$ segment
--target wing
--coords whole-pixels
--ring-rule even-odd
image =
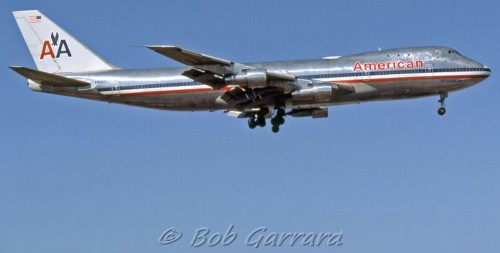
[[[237,109],[241,111],[247,111],[253,108],[259,108],[267,106],[281,106],[285,105],[285,100],[290,97],[293,91],[315,84],[313,80],[300,79],[293,75],[286,73],[269,70],[265,69],[261,69],[208,55],[199,53],[173,46],[160,45],[146,46],[146,47],[160,54],[192,67],[183,73],[183,75],[198,82],[204,83],[216,89],[230,85],[234,85],[231,89],[218,98],[217,102]],[[332,90],[343,91],[349,88],[338,85],[332,85]]]
[[[242,83],[241,79],[248,79],[248,73],[252,73],[257,72],[263,74],[265,81],[265,85],[261,83],[259,88],[270,86],[278,86],[288,90],[292,90],[298,87],[292,83],[296,80],[295,76],[284,73],[275,72],[263,69],[257,69],[253,67],[208,55],[199,53],[173,46],[155,45],[157,46],[145,46],[158,53],[184,64],[193,67],[189,70],[184,72],[183,75],[197,81],[217,88],[223,86]],[[286,82],[279,85],[276,82]]]
[[[228,91],[218,99],[218,103],[223,103],[241,110],[263,106],[266,104],[271,104],[281,97],[285,96],[300,87],[295,76],[265,69],[261,69],[227,60],[208,55],[199,53],[173,46],[160,45],[146,46],[146,47],[160,54],[192,67],[183,73],[183,75],[198,82],[206,84],[216,89],[231,85],[235,85],[232,89]]]
[[[230,61],[207,55],[172,46],[157,45],[159,46],[145,46],[148,48],[160,54],[192,67],[191,69],[184,72],[183,75],[195,81],[203,83],[216,88],[226,86],[224,77],[230,75],[235,72],[235,63]]]

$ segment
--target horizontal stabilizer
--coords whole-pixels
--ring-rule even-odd
[[[31,69],[24,67],[19,67],[11,66],[10,68],[19,74],[37,83],[44,85],[54,86],[61,87],[79,87],[86,86],[90,85],[90,83],[61,76],[41,71]]]

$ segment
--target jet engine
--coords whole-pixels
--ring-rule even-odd
[[[245,71],[225,78],[226,85],[227,84],[229,84],[238,85],[250,88],[265,88],[267,85],[267,74],[266,70],[247,70]]]
[[[329,102],[332,96],[333,90],[331,84],[319,83],[321,84],[312,84],[308,85],[308,87],[297,90],[292,93],[293,103],[301,104],[304,103],[316,103]]]

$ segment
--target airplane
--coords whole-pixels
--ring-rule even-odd
[[[346,56],[325,57],[321,59],[251,63],[240,63],[203,54],[170,45],[148,45],[143,47],[186,65],[186,67],[130,70],[121,69],[107,62],[62,29],[38,10],[12,12],[38,70],[12,65],[11,69],[28,79],[28,87],[34,91],[164,110],[193,111],[224,111],[230,116],[248,119],[249,128],[264,127],[268,118],[276,134],[285,122],[284,116],[322,118],[328,117],[328,106],[386,100],[415,98],[427,96],[439,96],[439,115],[446,114],[445,101],[449,93],[472,86],[489,77],[491,70],[486,66],[462,55],[452,48],[434,46],[382,50]]]

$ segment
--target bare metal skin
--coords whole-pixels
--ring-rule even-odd
[[[328,117],[328,106],[333,105],[440,95],[441,107],[437,112],[441,115],[445,114],[444,101],[449,93],[472,86],[487,78],[492,71],[483,64],[468,58],[449,47],[420,47],[383,50],[347,56],[308,60],[266,62],[241,64],[171,46],[147,46],[147,48],[185,64],[186,68],[175,68],[124,70],[111,65],[80,44],[38,11],[21,11],[14,14],[39,70],[33,70],[22,67],[10,67],[28,79],[29,88],[36,91],[158,109],[187,111],[224,110],[233,116],[249,118],[249,128],[266,125],[265,118],[272,118],[273,131],[278,132],[286,115],[299,117],[308,116],[315,118]],[[40,45],[28,43],[34,39],[45,42]],[[80,72],[78,61],[87,63]]]

